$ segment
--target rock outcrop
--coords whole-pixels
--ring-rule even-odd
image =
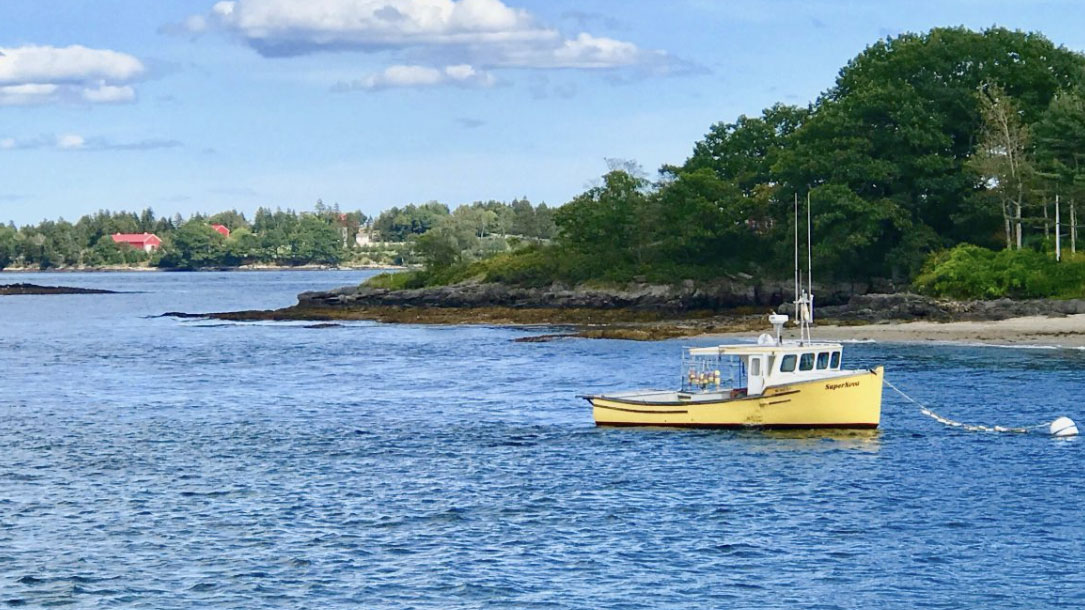
[[[361,308],[460,309],[502,308],[512,310],[581,310],[642,312],[677,318],[697,312],[722,315],[760,313],[771,309],[794,316],[790,301],[793,288],[790,282],[764,282],[756,284],[741,279],[698,283],[688,280],[676,285],[631,284],[619,287],[568,286],[557,284],[544,288],[527,288],[488,283],[471,283],[419,289],[393,290],[365,287],[347,287],[330,291],[301,293],[297,308],[310,311]],[[870,323],[885,321],[929,320],[936,321],[969,320],[997,320],[1026,316],[1058,316],[1085,312],[1085,300],[1024,300],[957,301],[937,299],[911,293],[864,293],[867,286],[841,284],[816,286],[818,320]]]
[[[574,309],[623,309],[669,313],[700,311],[722,312],[748,307],[777,307],[790,298],[791,282],[756,282],[740,279],[697,283],[690,280],[674,285],[635,283],[619,287],[570,286],[556,284],[543,288],[528,288],[489,283],[470,283],[418,289],[394,290],[365,287],[349,287],[323,292],[310,292],[299,294],[299,306],[309,308],[332,307],[390,307],[463,308],[492,307]],[[819,287],[819,303],[846,304],[851,297],[865,290],[865,286],[842,284]]]
[[[556,284],[545,288],[525,288],[497,284],[477,283],[409,290],[392,290],[362,286],[299,294],[297,305],[275,310],[241,311],[200,314],[173,312],[163,315],[181,317],[206,317],[225,320],[286,320],[334,323],[346,320],[373,320],[392,323],[429,324],[539,324],[572,326],[578,331],[557,336],[601,337],[648,340],[710,333],[764,330],[764,314],[771,310],[794,316],[792,304],[782,302],[791,298],[792,282],[765,282],[753,285],[750,281],[727,280],[704,283],[688,281],[675,285],[632,284],[613,288],[586,286],[570,287]],[[864,324],[920,320],[941,321],[985,321],[1027,316],[1057,316],[1085,313],[1085,300],[1038,300],[946,301],[909,293],[866,293],[867,286],[816,286],[818,323]]]
[[[852,296],[846,305],[817,307],[818,317],[863,322],[927,320],[938,321],[971,320],[977,321],[998,320],[1029,316],[1058,316],[1085,313],[1085,300],[1051,300],[1044,299],[1015,301],[1010,299],[1001,299],[985,301],[963,301],[941,300],[909,293],[891,294],[867,294]],[[783,310],[788,313],[786,305]]]
[[[26,283],[16,283],[14,284],[0,284],[0,295],[49,295],[72,294],[115,294],[115,291],[99,289],[57,286],[44,286]]]

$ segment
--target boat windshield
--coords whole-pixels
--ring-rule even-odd
[[[691,354],[688,348],[683,353],[681,391],[688,393],[700,393],[725,391],[745,388],[747,384],[747,374],[745,362],[740,358],[732,355],[724,356],[716,354],[709,355]]]

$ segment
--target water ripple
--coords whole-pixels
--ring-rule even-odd
[[[72,284],[141,291],[104,301],[83,297],[1,302],[0,363],[6,390],[0,413],[0,601],[10,606],[133,607],[645,608],[1064,607],[1085,605],[1085,548],[1080,541],[1080,446],[1036,435],[998,436],[945,429],[887,393],[882,430],[874,432],[714,432],[593,428],[579,393],[630,386],[670,386],[681,342],[568,341],[542,344],[512,343],[519,329],[351,325],[319,329],[273,324],[211,326],[144,317],[165,311],[277,306],[301,290],[357,280],[313,273],[229,275],[230,282],[205,282],[215,274],[72,275]],[[1075,351],[855,344],[847,352],[857,366],[885,362],[893,381],[947,416],[1013,426],[1075,413],[1085,378],[1085,354]]]

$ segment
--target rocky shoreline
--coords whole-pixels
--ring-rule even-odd
[[[408,290],[392,290],[360,286],[299,294],[297,307],[315,310],[364,307],[433,308],[472,309],[498,307],[516,309],[626,311],[684,318],[720,314],[733,316],[773,310],[792,315],[790,283],[751,284],[738,282],[718,282],[703,285],[688,281],[678,285],[636,284],[618,288],[552,286],[545,288],[526,288],[493,284],[465,284]],[[865,293],[860,285],[842,285],[816,287],[818,317],[853,322],[867,322],[924,320],[943,321],[968,320],[974,321],[995,320],[1028,316],[1057,316],[1085,313],[1085,300],[1016,300],[960,301],[933,298],[912,293]]]
[[[684,283],[670,286],[634,284],[616,288],[554,285],[546,288],[528,288],[478,283],[409,290],[393,290],[360,286],[300,294],[296,305],[282,309],[194,314],[171,312],[166,316],[190,317],[195,316],[238,321],[265,320],[331,322],[346,320],[370,320],[393,323],[436,324],[544,325],[572,327],[570,333],[548,334],[536,340],[569,336],[650,340],[696,335],[762,331],[766,312],[792,313],[788,303],[790,282],[760,284],[738,281],[720,281],[707,284]],[[929,322],[992,321],[1031,316],[1060,317],[1085,313],[1085,300],[979,301],[949,301],[908,293],[861,293],[863,287],[851,285],[815,287],[818,294],[818,324],[852,326],[894,322],[925,321]]]
[[[854,295],[845,305],[818,307],[818,317],[848,323],[869,323],[924,320],[938,322],[979,321],[995,321],[1013,318],[1039,316],[1058,317],[1085,313],[1085,300],[1079,299],[1058,300],[1052,299],[1020,300],[1002,299],[982,301],[960,301],[936,299],[910,293]],[[790,307],[783,307],[783,311],[788,312]]]
[[[392,290],[365,286],[351,286],[328,291],[308,292],[298,295],[299,306],[311,308],[390,307],[434,308],[468,308],[495,307],[566,310],[571,309],[606,310],[622,310],[684,315],[690,312],[732,312],[736,310],[760,310],[777,306],[791,298],[791,282],[752,282],[749,276],[700,283],[688,280],[672,285],[634,283],[623,286],[566,285],[558,283],[542,288],[531,288],[492,283],[468,283],[417,289]],[[869,286],[852,284],[827,284],[818,286],[819,302],[826,305],[845,305],[852,296],[869,292]]]

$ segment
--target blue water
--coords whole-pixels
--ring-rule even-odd
[[[121,295],[0,296],[0,604],[100,608],[708,608],[880,608],[1065,607],[1085,605],[1083,443],[1035,435],[994,435],[945,428],[887,390],[879,432],[774,433],[595,428],[579,392],[677,384],[679,346],[703,341],[636,342],[577,340],[517,344],[511,340],[534,331],[497,327],[429,327],[354,323],[330,329],[271,323],[234,324],[146,317],[172,310],[201,311],[289,305],[299,291],[357,283],[366,272],[2,275],[0,279],[128,290]],[[850,366],[886,365],[889,379],[947,416],[971,422],[1011,425],[1032,424],[1066,414],[1084,423],[1085,353],[1073,350],[855,344],[845,350]]]

